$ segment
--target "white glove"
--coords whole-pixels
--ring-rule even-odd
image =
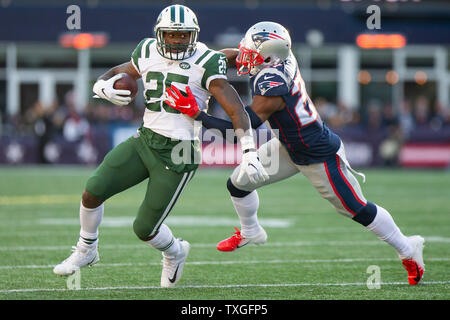
[[[240,170],[239,174],[237,178],[237,181],[239,184],[246,173],[249,179],[252,184],[257,184],[263,182],[270,178],[258,158],[256,150],[254,151],[250,151],[243,154]]]
[[[243,150],[242,161],[240,165],[240,171],[237,178],[237,182],[240,183],[242,180],[245,174],[248,176],[249,180],[252,184],[257,184],[266,181],[269,177],[269,176],[261,163],[258,158],[256,150],[254,146],[253,137],[249,136],[245,136],[240,140]]]
[[[114,89],[113,86],[116,81],[123,77],[123,74],[118,74],[107,80],[99,80],[95,83],[93,87],[93,92],[97,95],[93,98],[101,98],[109,101],[116,105],[124,106],[129,104],[132,99],[130,96],[132,91],[128,90],[122,90]]]

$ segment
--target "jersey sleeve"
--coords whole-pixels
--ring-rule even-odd
[[[149,56],[149,51],[150,45],[154,40],[155,39],[145,38],[138,45],[134,50],[131,55],[131,62],[134,67],[139,74],[141,74],[141,70],[139,60],[141,58],[148,58]]]
[[[205,70],[201,82],[202,87],[209,91],[209,86],[211,81],[219,78],[227,80],[227,62],[225,54],[220,52],[212,53],[212,56],[202,65]]]
[[[264,96],[283,96],[289,93],[289,85],[286,78],[282,73],[277,70],[272,70],[268,69],[267,71],[265,70],[259,74],[257,76],[254,83],[254,94]]]

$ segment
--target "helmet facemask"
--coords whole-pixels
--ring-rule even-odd
[[[241,43],[239,46],[239,52],[237,58],[236,56],[236,61],[237,71],[239,75],[250,74],[252,75],[258,72],[260,70],[255,68],[257,66],[263,64],[264,60],[262,56],[256,51],[245,47]]]
[[[171,60],[182,60],[186,59],[190,57],[195,53],[198,36],[198,30],[188,30],[184,29],[180,30],[168,29],[159,28],[156,33],[157,43],[157,49],[160,54],[164,57]],[[163,35],[167,32],[189,32],[189,42],[184,44],[171,44],[166,42]]]

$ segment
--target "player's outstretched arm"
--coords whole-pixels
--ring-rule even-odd
[[[243,104],[239,96],[232,86],[225,79],[214,79],[210,84],[209,89],[216,99],[232,120],[232,127],[236,132],[236,134],[240,139],[247,135],[251,136],[252,134],[248,115],[244,109]],[[166,98],[165,102],[171,107],[192,118],[195,119],[202,114],[198,107],[195,97],[187,85],[186,90],[187,96],[183,95],[177,87],[171,85],[171,87],[166,89]]]
[[[245,175],[253,183],[258,183],[267,180],[269,176],[260,162],[258,157],[256,148],[250,125],[250,121],[247,113],[244,109],[243,104],[239,96],[232,86],[224,79],[213,79],[209,86],[209,90],[220,104],[232,120],[234,130],[240,142],[243,153],[240,172],[237,179],[239,182]],[[190,88],[186,86],[187,97],[183,95],[176,87],[167,88],[167,93],[165,102],[172,107],[193,118],[195,118],[201,113],[197,105],[195,98],[192,94]]]
[[[245,176],[247,176],[251,183],[258,183],[267,180],[269,177],[263,166],[260,162],[258,157],[256,148],[248,115],[238,94],[232,86],[224,79],[213,79],[209,86],[209,90],[231,119],[232,121],[235,132],[241,144],[243,154],[240,168],[240,172],[237,179],[239,181]]]
[[[270,117],[272,113],[282,109],[284,106],[284,100],[280,97],[265,97],[256,95],[251,106],[244,107],[248,115],[253,129],[256,129],[260,126]],[[218,129],[222,134],[225,139],[227,136],[226,134],[227,130],[231,130],[233,127],[232,123],[226,120],[220,119],[207,114],[206,112],[198,112],[195,116],[195,120],[201,121],[203,126],[208,129]],[[237,139],[234,139],[234,141],[230,141],[228,142],[238,143]]]
[[[208,129],[218,129],[224,137],[227,137],[226,132],[233,129],[233,123],[229,121],[211,116],[204,112],[199,110],[196,100],[189,87],[186,86],[187,96],[185,96],[174,86],[166,89],[167,93],[166,97],[167,97],[166,103],[186,115],[196,120],[201,121],[203,126]],[[254,98],[252,106],[245,107],[251,123],[251,127],[255,129],[262,125],[262,123],[268,119],[272,113],[282,109],[284,106],[284,102],[282,98],[277,96],[273,97],[264,97],[257,94]],[[229,142],[238,143],[237,139]]]
[[[235,48],[225,48],[219,51],[225,54],[227,59],[227,63],[229,67],[233,67],[236,66],[236,59],[239,52],[239,49]]]

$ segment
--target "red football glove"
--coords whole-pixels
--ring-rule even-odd
[[[164,102],[168,104],[168,105],[184,114],[188,115],[190,117],[194,117],[199,110],[196,100],[189,87],[190,86],[186,86],[187,97],[182,94],[175,86],[171,85],[171,87],[166,89],[166,99]]]

